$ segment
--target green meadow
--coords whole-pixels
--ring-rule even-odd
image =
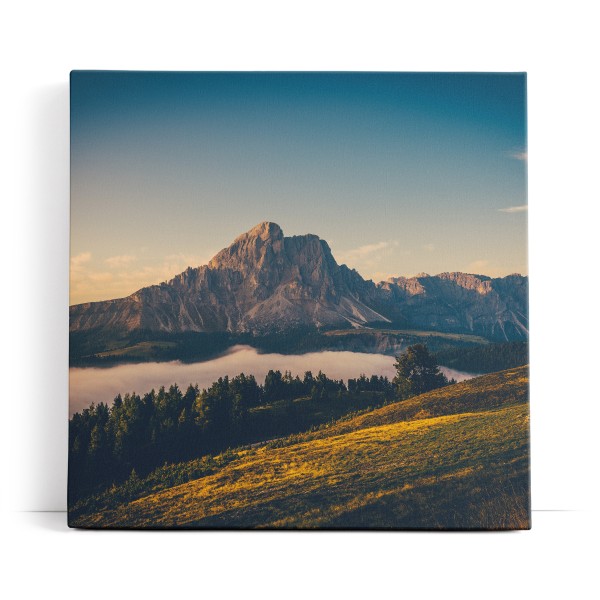
[[[70,513],[70,525],[92,528],[288,528],[525,529],[530,528],[528,367],[521,367],[491,374],[327,422],[304,432],[241,447],[215,455],[161,467],[142,479],[136,477],[80,503]]]

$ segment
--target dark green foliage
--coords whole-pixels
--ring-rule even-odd
[[[114,508],[120,504],[132,501],[143,496],[197,479],[212,474],[232,461],[238,458],[238,454],[228,449],[227,451],[215,457],[209,455],[189,461],[172,464],[166,464],[156,469],[142,480],[133,469],[130,476],[125,482],[118,485],[114,485],[100,493],[93,494],[71,505],[69,511],[69,518],[73,519],[84,513],[107,510]]]
[[[239,448],[216,456],[160,467],[146,477],[131,476],[128,480],[70,506],[69,521],[73,527],[126,527],[141,528],[200,527],[361,528],[506,529],[529,528],[528,391],[528,370],[524,367],[489,375],[439,389],[411,399],[390,403],[380,410],[360,410],[344,418],[303,429],[304,433],[281,437],[259,445]],[[316,404],[306,397],[291,401],[277,401],[284,410],[292,404],[309,407]],[[204,483],[193,481],[218,472],[218,476]],[[270,406],[260,405],[253,412],[271,410]],[[189,481],[185,488],[169,489]],[[368,396],[379,392],[360,392]],[[332,406],[338,400],[329,397]]]
[[[134,393],[117,396],[110,408],[104,403],[93,405],[72,417],[70,424],[69,497],[71,504],[86,495],[98,492],[111,485],[129,481],[132,489],[136,486],[135,477],[145,477],[160,465],[184,461],[244,444],[261,442],[279,436],[298,432],[368,405],[381,405],[393,396],[393,387],[387,378],[373,376],[350,380],[351,393],[342,380],[332,380],[320,371],[315,377],[308,371],[303,379],[288,372],[270,371],[261,387],[251,374],[220,378],[207,389],[199,390],[198,386],[189,385],[184,394],[176,384],[140,396]]]
[[[529,355],[528,342],[511,342],[507,343],[489,344],[466,349],[446,349],[435,354],[438,363],[451,368],[472,373],[485,374],[518,367],[529,363]]]
[[[440,371],[435,358],[423,344],[417,344],[408,347],[406,351],[396,358],[395,366],[397,373],[393,381],[396,388],[398,397],[404,399],[442,387],[448,384],[447,378]]]
[[[206,333],[194,332],[172,333],[151,331],[117,332],[110,334],[100,331],[71,332],[69,336],[69,358],[71,366],[112,366],[119,363],[136,362],[181,360],[183,362],[193,362],[210,359],[222,353],[237,342],[229,333],[223,332]]]
[[[430,351],[439,352],[455,349],[458,353],[484,341],[476,336],[464,335],[450,336],[432,331],[413,332],[394,329],[394,324],[386,323],[384,329],[369,329],[361,331],[354,329],[332,331],[328,328],[302,327],[286,331],[285,335],[275,333],[262,335],[244,334],[232,334],[224,332],[203,333],[197,332],[173,333],[149,331],[117,332],[111,334],[101,331],[70,332],[70,366],[112,366],[119,363],[178,360],[192,362],[210,359],[220,355],[233,345],[242,344],[249,345],[265,353],[297,354],[328,350],[334,351],[377,352],[380,343],[388,347],[417,343],[425,340]]]
[[[248,344],[265,352],[292,354],[308,352],[326,348],[330,341],[321,331],[309,326],[288,331],[285,335],[275,334],[256,336],[249,334],[232,334],[225,332],[193,332],[173,333],[150,331],[117,332],[107,333],[101,330],[71,332],[69,338],[69,354],[71,366],[112,366],[117,363],[180,360],[184,362],[192,362],[214,358],[235,344]]]
[[[369,379],[362,373],[358,379],[348,379],[348,391],[351,392],[376,391],[386,392],[390,386],[389,379],[388,381],[387,377],[372,375]]]

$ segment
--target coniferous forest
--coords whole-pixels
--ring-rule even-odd
[[[346,381],[331,379],[321,372],[316,375],[308,371],[301,377],[288,371],[270,370],[260,385],[253,375],[240,374],[234,377],[221,377],[205,390],[191,384],[184,391],[175,384],[139,395],[135,392],[116,395],[111,406],[101,402],[72,415],[69,428],[70,476],[69,498],[72,502],[133,477],[142,477],[159,467],[217,453],[246,444],[264,443],[275,438],[305,431],[354,412],[374,408],[395,400],[404,399],[449,384],[425,345],[410,346],[397,360],[395,378],[391,381],[386,377],[374,375],[351,378]]]
[[[306,372],[302,378],[289,372],[269,371],[263,384],[258,384],[254,376],[242,374],[232,378],[221,377],[207,389],[200,390],[197,385],[189,385],[185,391],[176,385],[143,394],[127,393],[116,397],[111,405],[101,402],[73,415],[69,433],[71,481],[78,484],[70,489],[70,499],[75,500],[88,493],[127,479],[134,470],[139,477],[166,463],[179,462],[244,444],[259,442],[275,437],[302,431],[348,412],[381,405],[394,397],[394,384],[384,377],[364,376],[345,382],[328,378],[325,374]]]

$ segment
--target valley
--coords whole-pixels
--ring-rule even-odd
[[[125,298],[70,306],[70,523],[76,527],[157,528],[335,528],[516,529],[529,527],[528,380],[527,276],[513,275],[497,278],[459,272],[389,278],[379,283],[363,279],[358,272],[336,262],[326,241],[311,234],[287,237],[276,223],[264,222],[238,237],[203,266],[191,267],[167,282],[141,289]],[[401,378],[400,362],[418,360]]]

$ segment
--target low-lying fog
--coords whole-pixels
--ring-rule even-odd
[[[136,392],[141,395],[151,390],[176,383],[184,391],[190,383],[199,385],[200,389],[205,388],[220,377],[227,375],[231,377],[243,372],[247,375],[253,374],[260,385],[270,369],[283,371],[287,370],[302,377],[305,371],[309,370],[316,374],[320,370],[331,378],[340,379],[356,378],[362,373],[368,376],[373,374],[386,376],[392,379],[395,373],[393,356],[351,352],[336,352],[330,351],[309,353],[301,355],[259,354],[254,348],[247,346],[233,346],[227,354],[209,361],[187,364],[178,361],[157,363],[124,364],[106,368],[70,368],[70,414],[81,411],[92,403],[104,402],[110,405],[118,393]],[[446,375],[459,381],[470,378],[475,375],[441,367]]]

